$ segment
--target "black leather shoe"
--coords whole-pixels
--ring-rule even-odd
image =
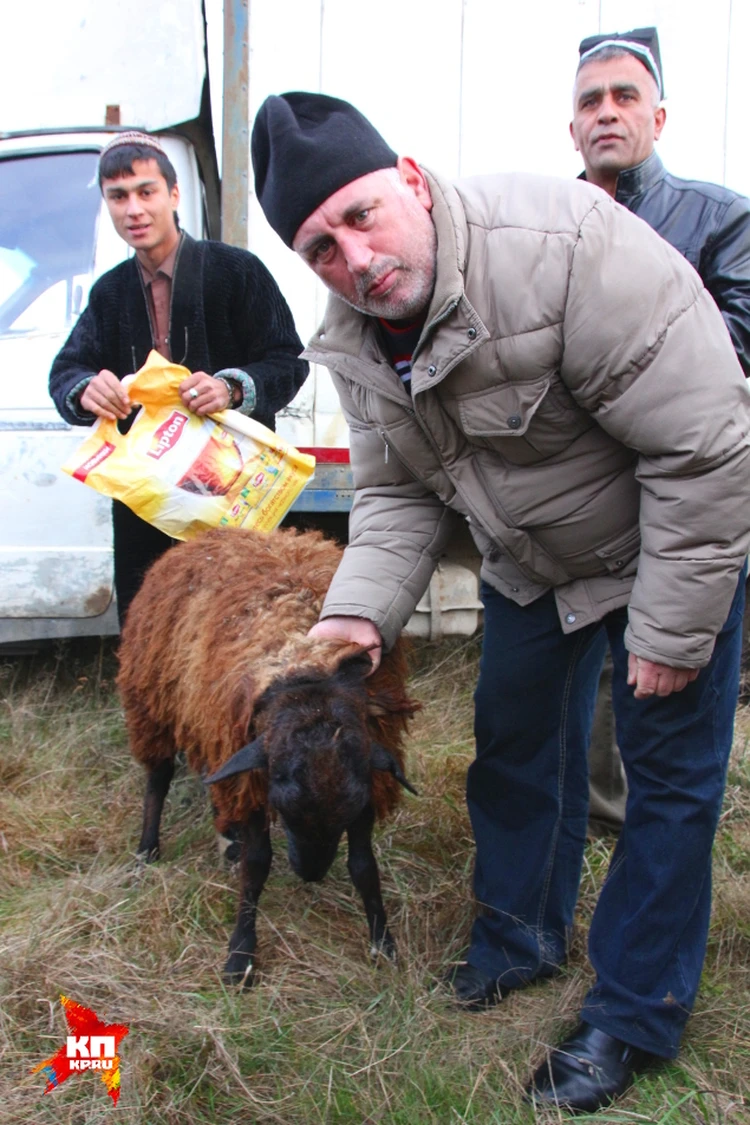
[[[561,1108],[574,1113],[591,1113],[608,1104],[622,1094],[630,1085],[635,1074],[646,1068],[658,1058],[602,1031],[582,1021],[573,1034],[550,1053],[548,1059],[536,1070],[526,1091],[528,1099],[536,1104]]]
[[[495,1005],[509,993],[510,989],[500,983],[498,979],[489,976],[467,962],[462,962],[450,970],[443,982],[452,989],[456,1001],[464,1008],[471,1010],[483,1010]]]

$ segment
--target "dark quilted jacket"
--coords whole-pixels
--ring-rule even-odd
[[[746,376],[750,376],[750,200],[721,186],[706,182],[681,179],[667,172],[655,151],[638,166],[619,173],[616,200],[645,221],[683,255],[696,269],[721,311]]]
[[[185,235],[175,264],[170,321],[170,347],[173,361],[193,371],[203,370],[210,374],[228,367],[240,367],[253,377],[258,399],[252,416],[272,429],[276,412],[290,402],[306,378],[309,364],[298,358],[302,348],[288,305],[270,273],[256,255],[218,242],[196,241]],[[144,288],[133,257],[104,274],[92,288],[88,304],[54,362],[50,374],[50,393],[61,415],[72,424],[93,424],[94,415],[73,408],[69,398],[71,391],[101,369],[107,368],[121,378],[141,368],[153,344]]]

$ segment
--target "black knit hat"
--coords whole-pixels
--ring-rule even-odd
[[[291,92],[267,98],[258,111],[253,128],[251,147],[257,197],[270,225],[290,248],[300,226],[325,200],[345,185],[371,172],[395,166],[398,158],[370,122],[351,103],[329,96],[307,92]]]
[[[663,76],[657,28],[653,27],[637,28],[624,33],[598,34],[584,39],[579,46],[580,65],[596,57],[599,52],[610,47],[616,47],[633,55],[645,66],[656,82],[660,98],[664,98]]]

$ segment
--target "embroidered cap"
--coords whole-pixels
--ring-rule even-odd
[[[105,145],[100,154],[100,159],[114,149],[118,147],[129,145],[134,145],[151,148],[165,156],[167,155],[164,149],[155,137],[139,131],[132,130],[120,133]]]
[[[657,28],[653,27],[644,27],[621,33],[602,34],[590,36],[581,41],[579,48],[580,61],[579,67],[592,59],[603,50],[613,47],[626,51],[634,56],[645,66],[656,82],[660,99],[664,97],[663,78]]]

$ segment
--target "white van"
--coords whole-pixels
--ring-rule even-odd
[[[96,278],[125,258],[130,250],[115,232],[100,193],[96,173],[99,153],[113,131],[59,131],[2,135],[0,143],[0,415],[0,643],[82,634],[104,634],[118,631],[113,592],[110,501],[60,472],[60,467],[87,432],[63,422],[47,392],[49,367],[83,308]],[[181,191],[180,222],[188,232],[200,239],[204,229],[201,185],[194,150],[180,137],[163,135],[159,138],[176,169]]]

